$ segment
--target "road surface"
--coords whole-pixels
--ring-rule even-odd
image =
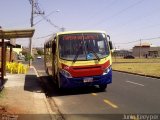
[[[54,85],[49,82],[49,92],[46,91],[46,95],[48,96],[51,101],[54,101],[61,114],[63,114],[63,118],[67,119],[71,119],[78,116],[81,116],[80,119],[106,119],[106,113],[110,118],[111,116],[110,120],[115,118],[113,117],[117,116],[121,116],[123,120],[124,114],[151,114],[160,113],[160,93],[159,95],[160,87],[160,79],[158,79],[146,77],[135,75],[118,72],[113,71],[113,83],[109,85],[108,86],[107,90],[103,92],[98,91],[97,87],[86,88],[75,90],[71,90],[60,92],[56,89]],[[46,75],[44,69],[43,63],[43,59],[39,59],[32,63],[33,64],[37,70],[39,75],[41,76],[41,78],[48,80],[46,81],[51,81]]]

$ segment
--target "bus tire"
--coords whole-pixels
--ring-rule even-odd
[[[61,89],[60,79],[59,74],[56,75],[57,85],[58,89]]]
[[[106,87],[107,89],[107,84],[101,84],[103,85],[99,85],[99,89],[102,91],[105,91]]]
[[[45,71],[48,75],[48,68],[46,68]]]

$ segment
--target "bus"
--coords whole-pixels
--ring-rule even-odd
[[[53,35],[50,39],[45,42],[44,47],[44,57],[45,69],[47,73],[51,76],[53,80],[58,86],[58,88],[74,88],[86,86],[98,86],[100,90],[104,90],[106,89],[108,84],[112,83],[112,63],[111,54],[113,47],[112,48],[112,43],[110,40],[110,36],[108,35],[103,31],[70,31],[66,32],[59,32]]]

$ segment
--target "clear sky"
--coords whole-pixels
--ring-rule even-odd
[[[59,27],[63,27],[67,30],[104,30],[110,35],[114,45],[118,48],[123,49],[128,49],[132,48],[136,44],[138,44],[140,39],[144,39],[160,37],[160,4],[160,0],[36,0],[39,4],[39,6],[43,12],[44,11],[46,15],[51,14],[46,18]],[[31,10],[31,6],[28,0],[1,0],[0,5],[0,24],[4,29],[25,28],[31,27],[30,26]],[[35,25],[35,33],[33,39],[33,46],[35,47],[43,45],[45,41],[49,37],[43,38],[38,38],[49,35],[58,31],[56,27],[45,20],[42,21]],[[142,40],[142,42],[149,42],[153,45],[160,46],[160,38],[159,39],[147,40]],[[16,42],[28,47],[28,39],[18,39]],[[39,15],[40,16],[34,15],[34,24],[43,18]],[[60,12],[52,12],[57,10],[60,10]],[[131,42],[133,41],[139,41],[137,42]]]

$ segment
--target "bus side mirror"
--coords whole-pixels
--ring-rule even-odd
[[[113,50],[113,46],[112,41],[109,41],[109,44],[110,50]]]
[[[52,53],[55,54],[56,52],[56,44],[57,43],[53,42],[52,47]]]
[[[110,36],[108,34],[107,36],[109,43],[110,50],[113,52],[113,45],[111,40],[110,42]]]
[[[110,41],[110,37],[111,36],[107,35],[108,40]]]

